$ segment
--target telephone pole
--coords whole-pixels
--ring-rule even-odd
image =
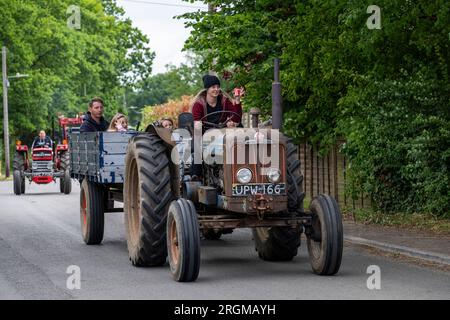
[[[4,133],[4,137],[5,159],[5,176],[8,178],[10,175],[10,165],[9,134],[9,130],[8,107],[8,92],[9,82],[8,78],[21,78],[28,77],[28,74],[23,74],[17,73],[16,75],[8,77],[7,74],[7,48],[3,46],[2,49],[2,72],[3,94],[3,115],[4,127],[3,125]]]
[[[4,133],[4,137],[5,159],[5,176],[8,178],[10,175],[10,164],[9,143],[8,110],[8,98],[7,93],[9,84],[8,82],[7,73],[6,66],[7,68],[6,57],[6,47],[2,47],[2,72],[3,94],[3,111]]]

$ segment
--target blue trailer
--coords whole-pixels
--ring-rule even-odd
[[[138,133],[136,132],[70,132],[70,139],[71,177],[81,181],[85,178],[89,181],[100,184],[109,185],[119,185],[124,183],[124,176],[125,158],[127,146],[130,139]]]

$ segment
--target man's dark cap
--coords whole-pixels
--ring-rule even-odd
[[[219,78],[213,75],[212,75],[207,74],[203,76],[203,80],[204,86],[205,89],[209,89],[211,87],[215,85],[219,85],[220,87],[220,82]]]

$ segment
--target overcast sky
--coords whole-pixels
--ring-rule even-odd
[[[189,30],[185,29],[183,20],[172,19],[173,17],[190,11],[197,11],[199,7],[207,9],[207,6],[201,2],[197,2],[193,4],[179,0],[117,0],[117,4],[121,7],[125,9],[127,17],[131,18],[134,26],[138,28],[149,37],[151,50],[155,52],[156,56],[153,65],[153,74],[164,72],[166,70],[165,65],[171,63],[177,65],[185,61],[184,55],[181,51],[185,41],[189,35]]]

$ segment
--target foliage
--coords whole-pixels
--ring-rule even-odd
[[[175,128],[177,125],[178,114],[185,112],[189,112],[190,104],[194,96],[182,96],[181,99],[174,100],[170,100],[166,103],[160,105],[152,106],[148,106],[144,108],[143,113],[143,118],[142,122],[144,128],[155,121],[159,120],[164,117],[172,118]]]
[[[414,230],[415,231],[425,231],[440,235],[441,234],[446,235],[450,235],[450,219],[441,218],[427,213],[416,213],[394,212],[390,214],[385,214],[382,212],[371,209],[356,209],[346,213],[344,208],[344,219],[355,220],[356,222],[368,225],[373,224],[398,228]]]
[[[441,106],[446,105],[450,92],[435,84],[430,79],[419,73],[401,81],[383,80],[363,89],[354,89],[349,94],[348,99],[342,101],[342,105],[352,111],[346,121],[341,123],[342,129],[346,134],[347,140],[344,150],[351,160],[350,181],[349,185],[354,185],[354,193],[363,190],[371,195],[376,206],[384,211],[432,212],[442,214],[448,213],[448,205],[450,201],[450,116],[441,111]]]
[[[157,74],[137,83],[134,89],[129,91],[127,94],[127,104],[141,109],[145,106],[159,105],[171,100],[178,99],[184,95],[193,95],[199,91],[202,87],[201,81],[202,77],[197,67],[186,64],[182,64],[178,67],[171,65],[167,66],[167,71],[163,73]]]

